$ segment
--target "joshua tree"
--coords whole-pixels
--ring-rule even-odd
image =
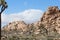
[[[1,29],[1,15],[4,10],[8,7],[6,2],[4,1],[6,0],[0,0],[0,11],[1,9],[0,14],[0,31]]]
[[[0,10],[1,8],[0,15],[0,23],[1,21],[1,15],[4,10],[8,7],[6,2],[4,1],[6,0],[0,0]]]

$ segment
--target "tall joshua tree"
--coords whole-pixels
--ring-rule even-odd
[[[0,15],[0,23],[1,21],[1,15],[4,10],[8,7],[6,2],[4,1],[6,0],[0,0],[0,10],[1,8]]]
[[[0,0],[0,23],[1,25],[1,15],[4,10],[8,7],[7,2],[6,4],[5,0]],[[0,27],[1,27],[2,26],[0,26]]]

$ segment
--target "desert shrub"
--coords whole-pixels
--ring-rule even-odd
[[[9,40],[19,40],[19,37],[15,35],[13,36],[14,35],[8,36],[7,40],[8,39]]]
[[[48,31],[45,27],[44,24],[42,24],[39,26],[40,31],[40,35],[41,34],[45,36],[48,35]]]

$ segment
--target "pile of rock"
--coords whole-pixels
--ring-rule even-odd
[[[9,31],[14,30],[18,30],[22,29],[24,31],[28,30],[25,28],[27,28],[27,24],[23,21],[17,21],[10,23],[1,29],[4,30]]]
[[[60,34],[60,11],[58,7],[56,6],[51,6],[53,7],[48,7],[47,11],[45,12],[44,13],[41,19],[41,20],[38,21],[38,22],[30,24],[27,24],[23,21],[18,21],[10,23],[1,29],[4,30],[10,31],[13,30],[22,30],[22,32],[27,32],[25,33],[31,32],[29,33],[34,32],[34,34],[44,33],[44,32],[49,34],[49,36],[51,32],[56,32]],[[42,25],[42,26],[41,27],[41,25]],[[43,26],[44,26],[44,27],[43,28]]]
[[[58,7],[56,6],[52,6],[54,7],[49,7],[45,13],[43,15],[40,22],[43,24],[44,24],[45,28],[47,29],[49,33],[52,32],[56,32],[60,34],[60,11]]]

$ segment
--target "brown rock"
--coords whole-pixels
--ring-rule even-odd
[[[26,32],[27,33],[27,32],[30,32],[30,33],[33,32],[34,34],[39,34],[42,29],[44,34],[44,30],[47,33],[46,30],[48,31],[49,34],[50,32],[55,32],[55,29],[57,33],[59,33],[60,34],[60,11],[59,8],[57,6],[48,7],[48,8],[46,12],[45,11],[42,17],[41,20],[38,21],[36,23],[32,23],[32,24],[27,24],[24,21],[16,21],[8,24],[9,24],[2,28],[2,30],[12,31],[11,30],[22,30],[22,32],[21,33]],[[43,25],[42,24],[43,24]],[[42,25],[42,26],[41,25]],[[44,27],[43,27],[44,26]]]

